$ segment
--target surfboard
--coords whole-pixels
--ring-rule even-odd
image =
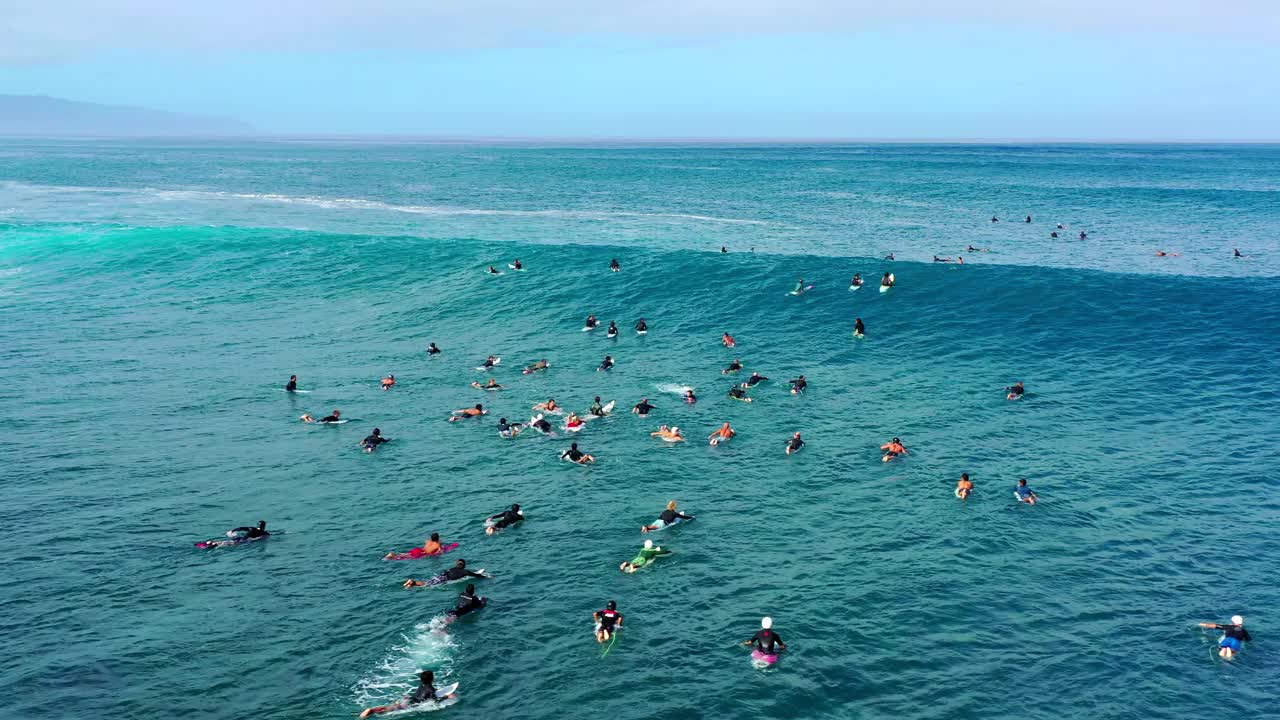
[[[803,293],[813,289],[814,285],[809,285],[798,291],[793,290],[786,294],[793,296],[797,296]]]
[[[891,288],[891,286],[880,285],[879,292],[883,293],[888,292]]]
[[[849,287],[849,291],[856,291],[860,290],[863,286],[861,285],[852,285]]]
[[[286,393],[290,393],[307,394],[313,392],[310,390],[300,389],[296,389],[292,391],[282,388],[281,387],[280,391]]]
[[[318,420],[310,424],[325,425],[337,425],[349,423],[349,419],[340,419],[333,421],[324,421]]]
[[[864,339],[865,335],[861,333],[856,332],[856,331],[852,333],[854,338],[860,339]]]
[[[638,330],[637,329],[636,334],[642,336],[647,335],[647,330]]]
[[[600,325],[595,325],[597,326],[584,326],[582,329],[583,332],[586,332],[595,330]]]
[[[752,651],[751,658],[753,666],[763,669],[777,663],[779,657],[775,654],[768,654],[764,653],[758,649]]]

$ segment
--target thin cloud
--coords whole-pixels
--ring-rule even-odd
[[[15,64],[79,59],[103,51],[168,52],[270,51],[277,52],[388,50],[437,52],[480,47],[547,45],[575,37],[614,36],[621,42],[643,37],[661,42],[694,42],[725,35],[860,31],[886,27],[962,25],[995,31],[1166,32],[1234,37],[1256,41],[1280,40],[1280,17],[1273,0],[1151,0],[890,0],[658,0],[610,3],[597,0],[385,0],[222,0],[218,2],[186,2],[170,0],[0,0],[0,63]]]

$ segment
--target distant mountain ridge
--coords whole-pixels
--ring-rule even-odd
[[[156,137],[247,135],[253,132],[252,126],[235,118],[185,114],[130,106],[89,103],[44,96],[0,94],[0,135],[51,137]]]

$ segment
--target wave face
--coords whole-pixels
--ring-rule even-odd
[[[0,221],[0,357],[12,442],[0,444],[7,491],[0,540],[10,551],[0,589],[11,661],[0,664],[0,686],[15,713],[52,707],[68,717],[136,717],[160,712],[219,717],[353,717],[362,704],[395,698],[421,664],[462,683],[457,711],[477,716],[518,706],[523,717],[651,718],[658,686],[666,709],[689,716],[1114,718],[1157,705],[1170,717],[1255,713],[1280,692],[1264,629],[1277,596],[1277,361],[1280,283],[1259,264],[1193,274],[991,263],[956,265],[878,261],[859,240],[816,253],[786,234],[798,216],[749,201],[596,204],[571,198],[584,170],[565,171],[562,202],[497,203],[488,198],[378,196],[389,205],[691,215],[768,222],[437,215],[225,197],[165,199],[158,193],[272,193],[297,198],[377,196],[294,178],[293,156],[336,178],[351,148],[257,145],[223,151],[292,169],[201,188],[168,186],[160,175],[186,175],[193,186],[233,165],[208,146],[90,146],[66,143],[11,160],[5,192],[28,198]],[[613,152],[726,199],[737,154],[778,149],[514,149],[438,149],[492,165],[495,186],[535,182],[521,169],[542,153],[569,168],[604,167]],[[581,412],[597,394],[619,409],[571,438],[600,460],[583,468],[556,460],[570,436],[498,438],[496,418],[526,419],[548,396]],[[463,588],[401,590],[404,577],[432,575],[458,556],[496,576],[476,583],[490,606],[437,634],[434,620]],[[616,570],[644,541],[638,530],[672,498],[700,519],[658,534],[675,553],[634,576]],[[1227,667],[1212,655],[1213,636],[1192,625],[1238,613],[1250,618],[1260,641]],[[793,648],[776,671],[760,674],[734,642],[750,636],[766,613]],[[284,535],[237,548],[198,552],[190,543],[263,518]],[[1082,163],[1076,153],[1115,153],[1114,163],[1166,163],[1166,150],[1032,148],[1008,152]],[[626,629],[606,658],[590,636],[590,613],[613,598],[627,617]],[[767,377],[750,405],[729,400],[723,368],[736,358]],[[444,560],[383,562],[434,532],[463,545]],[[522,502],[530,520],[493,538],[483,535],[482,519],[512,502]],[[125,188],[128,156],[181,158],[131,173],[155,177]],[[302,424],[297,416],[340,408],[352,422],[334,428]],[[1034,508],[1013,504],[1011,488],[1023,476],[1044,500]],[[588,312],[623,329],[617,341],[580,329]],[[482,402],[492,411],[485,420],[447,423],[449,411]],[[912,455],[886,465],[876,448],[896,434]],[[395,440],[370,456],[356,446],[374,425]],[[660,424],[679,424],[691,441],[669,445],[648,436]],[[929,162],[967,166],[976,149],[939,149]],[[960,472],[975,479],[976,496],[962,504],[951,493]],[[740,434],[715,449],[704,438],[727,419]],[[659,408],[645,420],[624,411],[645,396]],[[1009,403],[1002,387],[1025,379],[1030,396]],[[782,441],[801,430],[809,445],[787,458]],[[485,394],[468,384],[492,376],[509,389]],[[784,382],[803,372],[811,390],[792,397]],[[545,357],[550,371],[522,377],[520,367]],[[488,353],[505,358],[490,374],[474,370]],[[403,183],[428,172],[408,161],[397,174]],[[883,295],[873,285],[885,270],[899,285]],[[309,395],[280,392],[292,372]],[[800,277],[815,289],[797,298],[786,294]],[[701,400],[686,406],[674,392],[688,385]],[[853,149],[816,148],[834,163]],[[390,393],[376,387],[387,372],[401,383]],[[867,338],[852,338],[853,318],[865,320]],[[607,353],[618,363],[608,374],[594,370]],[[391,145],[370,153],[431,154]],[[850,293],[854,271],[872,285]]]

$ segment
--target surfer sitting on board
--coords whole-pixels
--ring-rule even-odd
[[[595,396],[593,402],[588,411],[591,416],[601,417],[606,414],[603,408],[600,396]]]
[[[861,287],[864,283],[863,279],[861,278],[860,273],[856,273],[851,280],[850,287],[852,288]]]
[[[523,270],[523,265],[519,259],[515,259],[511,266],[514,270]]]
[[[761,622],[761,630],[757,632],[748,640],[741,645],[754,646],[754,650],[766,656],[773,656],[776,660],[776,654],[780,651],[786,650],[786,646],[781,637],[772,631],[772,618],[764,617]]]
[[[678,520],[694,520],[695,516],[687,515],[682,513],[677,510],[678,505],[676,501],[672,500],[667,505],[665,509],[654,524],[642,526],[641,531],[643,533],[662,529],[673,524]]]
[[[891,273],[885,272],[882,278],[881,283],[881,287],[891,287],[895,284],[896,280]]]
[[[605,610],[593,612],[593,617],[596,622],[595,633],[598,642],[603,643],[608,641],[616,631],[622,627],[624,618],[616,609],[616,601],[610,600],[607,604]]]
[[[599,322],[595,315],[590,313],[585,322],[584,327],[586,329],[593,329],[598,326]]]
[[[378,446],[390,440],[382,436],[379,428],[374,428],[371,434],[361,441],[361,446],[368,452],[373,452]]]
[[[1006,388],[1008,400],[1016,400],[1022,398],[1025,392],[1024,381],[1020,381]]]
[[[647,333],[647,324],[645,318],[640,318],[637,322],[635,326],[635,330],[639,333]]]
[[[791,294],[795,295],[799,295],[805,291],[804,279],[800,278],[797,283]]]
[[[395,386],[396,382],[394,375],[389,374],[387,377],[381,380],[381,388],[384,390],[388,390]]]
[[[441,352],[434,342],[431,342],[427,350],[427,353],[432,355],[437,354]]]
[[[485,369],[488,369],[493,367],[499,363],[499,358],[494,355],[489,355],[484,362],[481,367]]]
[[[788,381],[792,386],[791,391],[792,394],[802,394],[807,388],[807,381],[804,375],[800,375],[796,378]]]
[[[963,473],[954,492],[957,498],[965,500],[972,494],[974,486],[967,473]]]
[[[444,550],[440,540],[439,533],[432,533],[429,539],[420,547],[416,547],[405,553],[390,552],[383,558],[392,560],[411,559],[417,559],[427,556],[435,556],[443,554]]]
[[[787,441],[786,446],[786,454],[789,455],[800,451],[803,447],[805,443],[801,438],[801,432],[795,432],[792,438]]]
[[[865,336],[865,327],[862,319],[860,318],[855,318],[855,322],[854,335],[860,338]]]
[[[643,417],[644,416],[657,407],[650,404],[647,398],[642,398],[641,402],[634,406],[632,412]]]
[[[487,414],[482,405],[478,403],[472,408],[461,409],[453,411],[449,421],[454,422],[470,418],[477,417]]]
[[[597,369],[599,371],[607,371],[611,370],[614,365],[613,357],[607,355]]]
[[[368,708],[361,713],[360,718],[368,718],[370,715],[405,709],[414,705],[452,698],[454,694],[450,694],[443,697],[437,697],[437,691],[434,686],[434,675],[432,671],[427,670],[419,673],[420,686],[411,694],[407,696],[397,703],[393,704]]]
[[[297,392],[297,378],[296,374],[291,376],[285,388],[286,392]]]
[[[694,404],[697,402],[697,398],[692,387],[691,389],[686,390],[683,396],[684,401],[689,404]]]
[[[615,321],[611,321],[607,330],[607,337],[612,338],[617,336],[619,332]]]
[[[616,272],[620,271],[621,267],[619,262],[616,258],[611,260],[610,265],[610,270]]]

